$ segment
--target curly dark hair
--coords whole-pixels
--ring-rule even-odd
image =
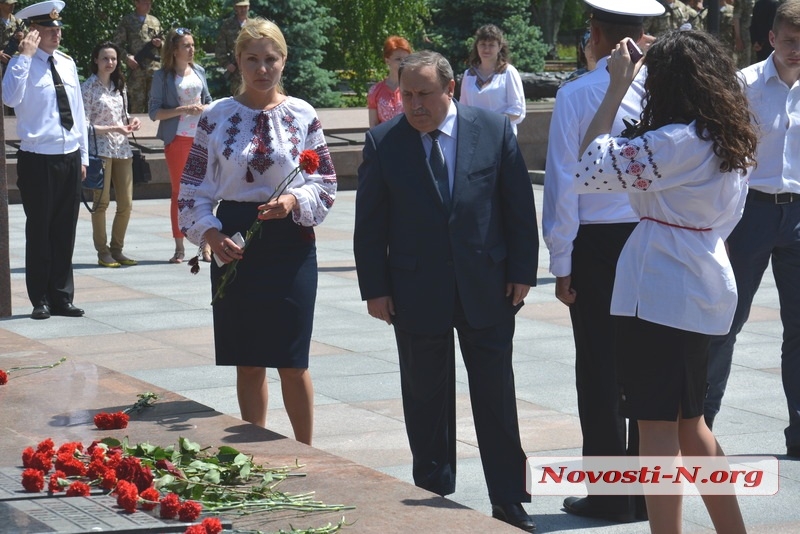
[[[478,44],[482,41],[494,41],[498,43],[500,47],[497,60],[496,71],[498,73],[504,72],[509,61],[509,47],[502,31],[495,25],[491,24],[487,24],[480,27],[475,33],[472,47],[469,55],[468,64],[472,67],[478,67],[481,63],[481,59],[478,50]]]
[[[641,121],[635,130],[636,137],[669,124],[696,122],[697,137],[712,140],[714,153],[721,159],[720,171],[743,170],[755,164],[754,159],[757,143],[757,134],[752,122],[745,92],[733,61],[715,37],[703,31],[683,31],[675,30],[660,36],[648,50],[644,61],[647,71]]]

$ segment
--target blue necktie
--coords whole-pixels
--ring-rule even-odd
[[[438,129],[428,133],[432,140],[432,145],[429,157],[429,163],[438,187],[444,205],[449,208],[450,200],[450,192],[448,171],[446,163],[438,138],[442,132]]]

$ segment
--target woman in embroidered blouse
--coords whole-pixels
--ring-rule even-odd
[[[385,62],[389,69],[389,74],[384,80],[373,85],[368,92],[367,99],[370,128],[395,117],[403,112],[402,101],[399,89],[399,66],[403,59],[412,53],[412,49],[409,43],[405,38],[397,36],[390,36],[385,40],[383,49]]]
[[[193,62],[195,50],[193,38],[190,30],[186,28],[171,29],[162,48],[162,68],[154,73],[150,94],[149,107],[149,115],[151,119],[160,121],[156,136],[164,142],[164,149],[172,186],[171,205],[171,216],[172,234],[175,241],[175,251],[169,263],[181,263],[185,256],[183,234],[178,224],[178,206],[177,201],[181,177],[195,134],[199,117],[205,107],[211,100],[203,67]],[[203,252],[203,259],[210,262],[210,250],[206,247]]]
[[[632,64],[625,41],[616,46],[609,59],[610,84],[604,99],[588,129],[581,148],[582,157],[576,169],[575,186],[580,193],[628,192],[632,207],[641,220],[624,247],[618,263],[611,307],[616,323],[616,358],[621,414],[638,420],[641,456],[724,456],[721,448],[702,418],[706,383],[707,351],[710,335],[723,334],[730,328],[737,301],[735,279],[723,243],[741,217],[747,190],[745,172],[753,163],[757,139],[734,65],[717,39],[702,31],[674,31],[659,37],[639,63]],[[648,66],[641,122],[622,138],[608,135],[617,109],[641,64]],[[681,532],[681,495],[645,495],[652,532]],[[702,496],[717,532],[734,533],[746,532],[735,496],[731,495]]]
[[[129,133],[138,130],[141,126],[139,118],[128,118],[125,103],[125,81],[118,62],[119,50],[113,43],[105,42],[96,46],[92,52],[91,75],[81,87],[87,121],[94,129],[97,145],[97,155],[103,159],[105,170],[104,189],[94,191],[94,211],[92,215],[93,240],[98,256],[98,265],[114,268],[122,265],[137,265],[136,261],[123,254],[124,239],[132,209],[132,152],[127,138]],[[106,213],[110,200],[110,189],[113,182],[115,193],[116,211],[112,225],[110,247],[106,229]],[[90,148],[94,151],[94,142]]]
[[[283,399],[297,441],[311,444],[313,425],[313,390],[308,363],[317,281],[317,270],[314,227],[323,221],[333,203],[337,187],[334,168],[316,112],[306,101],[284,95],[280,83],[287,56],[286,41],[276,24],[260,18],[246,22],[236,40],[235,51],[245,90],[239,95],[214,102],[203,113],[181,183],[180,224],[191,243],[208,242],[221,266],[211,264],[212,295],[228,263],[238,258],[236,276],[213,306],[216,356],[217,365],[237,366],[237,392],[242,419],[266,427],[268,396],[266,368],[277,368],[280,377]],[[299,173],[277,199],[263,203],[298,165],[303,150],[315,150],[321,163],[315,174]],[[243,236],[257,217],[264,220],[260,233],[249,243],[246,252],[230,237],[239,231]]]
[[[518,124],[522,122],[526,113],[526,105],[524,91],[519,73],[509,62],[509,48],[502,32],[497,26],[491,24],[480,27],[476,32],[472,49],[469,58],[469,67],[464,74],[461,81],[459,102],[466,105],[479,107],[508,116],[516,135]]]

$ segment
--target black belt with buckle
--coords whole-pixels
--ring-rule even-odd
[[[759,191],[754,189],[750,189],[747,195],[757,200],[769,202],[775,204],[788,204],[796,201],[800,201],[800,194],[790,192],[771,194]]]

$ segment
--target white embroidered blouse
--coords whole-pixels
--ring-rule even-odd
[[[285,191],[294,195],[298,202],[292,216],[295,223],[304,226],[315,226],[322,222],[333,204],[337,187],[336,175],[320,122],[312,106],[300,99],[288,97],[280,104],[267,112],[248,108],[231,97],[215,101],[204,110],[199,120],[192,147],[182,175],[178,201],[180,229],[192,243],[199,244],[205,232],[211,228],[222,229],[221,223],[214,215],[213,210],[219,200],[246,202],[263,202],[273,193],[278,185],[298,166],[300,153],[307,149],[314,150],[319,157],[319,168],[312,174],[298,173]]]
[[[502,114],[519,116],[512,121],[512,127],[515,134],[517,133],[517,125],[524,120],[526,113],[526,104],[523,86],[520,75],[516,68],[508,63],[504,72],[493,74],[491,78],[480,86],[478,76],[474,68],[467,69],[462,78],[459,102],[466,105],[478,107]]]
[[[725,240],[741,217],[747,192],[746,177],[738,172],[719,171],[720,159],[714,154],[711,140],[699,139],[692,124],[672,124],[630,140],[603,135],[594,140],[583,154],[574,174],[574,186],[579,193],[628,192],[632,208],[641,220],[625,245],[618,262],[611,306],[612,315],[636,316],[648,321],[684,330],[714,335],[725,334],[729,331],[737,301],[735,278],[724,245]]]

